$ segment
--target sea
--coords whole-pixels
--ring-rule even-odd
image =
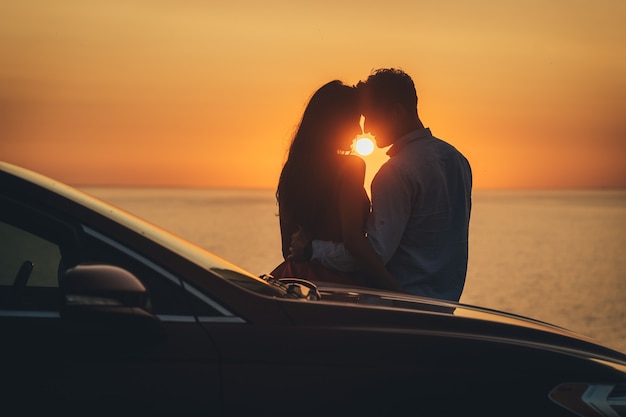
[[[460,302],[516,314],[551,323],[590,337],[607,346],[626,353],[626,190],[474,190],[470,225],[469,262],[466,283]],[[171,188],[130,188],[88,187],[83,190],[186,239],[257,275],[268,273],[281,262],[280,236],[274,190]]]

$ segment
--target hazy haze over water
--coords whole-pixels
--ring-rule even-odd
[[[470,236],[470,253],[467,282],[460,302],[516,313],[552,323],[595,338],[606,345],[626,353],[626,191],[491,191],[479,190],[474,192]],[[84,190],[187,239],[257,275],[268,273],[281,261],[279,227],[273,190],[166,189],[152,188],[85,188]]]

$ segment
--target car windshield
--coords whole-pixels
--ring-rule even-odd
[[[232,283],[251,291],[266,295],[285,296],[284,291],[279,287],[237,266],[194,244],[124,210],[84,192],[67,185],[60,183],[42,175],[7,163],[0,162],[0,169],[63,196],[104,216],[126,227],[174,252],[216,275]]]
[[[81,201],[81,203],[127,227],[147,238],[176,253],[211,272],[232,283],[252,291],[263,294],[282,295],[282,292],[270,283],[232,263],[182,238],[159,227],[134,215],[89,195],[85,194],[86,201]]]

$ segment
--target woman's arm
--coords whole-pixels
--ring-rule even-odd
[[[345,247],[361,266],[360,270],[377,285],[382,288],[398,291],[403,291],[398,283],[387,270],[381,259],[373,249],[365,234],[366,213],[363,209],[363,202],[367,197],[364,187],[365,169],[365,163],[361,158],[348,156],[346,160],[345,168],[342,173],[340,187],[340,212],[342,239]]]

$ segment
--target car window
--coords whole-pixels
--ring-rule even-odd
[[[29,286],[58,287],[58,273],[61,257],[59,246],[54,243],[5,222],[0,221],[0,235],[2,242],[2,248],[0,252],[0,284],[5,285],[13,285],[21,269],[23,274],[29,273],[24,283]],[[30,265],[30,271],[26,271],[24,263]]]
[[[76,231],[72,224],[61,219],[52,212],[38,208],[7,196],[0,196],[0,308],[13,310],[48,311],[58,312],[59,302],[59,279],[67,267],[76,264],[80,251]]]
[[[40,236],[0,220],[0,240],[1,244],[0,255],[0,309],[56,310],[58,305],[58,279],[62,263],[61,251],[58,245]]]

